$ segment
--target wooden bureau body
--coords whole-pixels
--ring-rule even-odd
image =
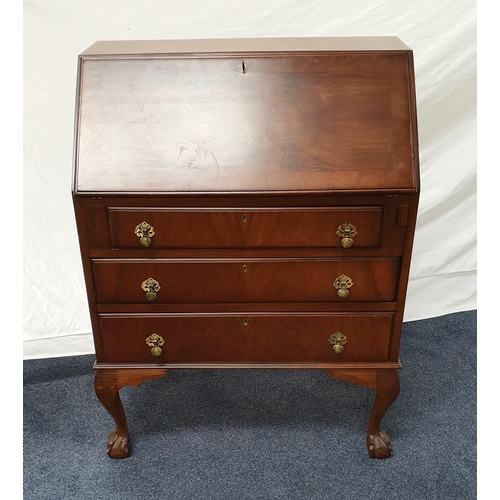
[[[389,438],[380,428],[380,420],[399,393],[399,347],[419,193],[418,154],[412,51],[394,36],[369,38],[279,39],[182,41],[98,42],[79,56],[73,196],[96,350],[95,392],[116,422],[116,430],[109,436],[107,452],[114,459],[129,456],[128,427],[118,394],[120,388],[165,375],[168,368],[322,368],[334,377],[374,388],[377,395],[368,426],[367,443],[370,456],[384,459],[392,453]]]

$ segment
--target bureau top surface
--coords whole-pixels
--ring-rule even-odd
[[[219,39],[125,40],[119,40],[97,41],[82,53],[84,57],[108,55],[136,55],[226,53],[257,52],[263,52],[340,51],[408,51],[412,50],[397,37],[393,36],[379,37],[307,37],[285,38],[241,38]]]
[[[80,55],[75,144],[75,192],[146,193],[322,192],[328,191],[416,189],[418,185],[415,102],[411,50],[396,37],[130,41],[97,42]]]

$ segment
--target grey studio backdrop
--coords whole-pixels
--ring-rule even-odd
[[[73,132],[77,55],[97,40],[120,39],[352,36],[398,36],[414,50],[416,81],[422,190],[405,317],[405,321],[424,319],[476,308],[476,9],[475,2],[463,0],[404,2],[397,0],[341,0],[331,1],[275,0],[216,0],[209,2],[190,0],[119,0],[97,1],[31,0],[24,8],[24,359],[90,354],[94,352],[71,197]]]

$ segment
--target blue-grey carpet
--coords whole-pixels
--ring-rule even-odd
[[[476,310],[404,324],[400,358],[404,368],[400,372],[402,393],[384,417],[382,427],[389,433],[394,451],[388,460],[369,460],[366,450],[365,435],[374,391],[329,378],[324,371],[272,370],[170,370],[165,378],[120,390],[129,424],[131,439],[131,456],[124,460],[111,460],[104,452],[107,436],[114,427],[111,419],[93,393],[93,356],[84,356],[24,361],[24,499],[65,500],[108,500],[283,499],[374,500],[392,498],[400,500],[468,500],[476,497]]]

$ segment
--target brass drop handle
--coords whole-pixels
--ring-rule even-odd
[[[141,287],[146,293],[146,299],[149,301],[155,301],[157,297],[157,293],[161,288],[161,287],[158,281],[157,281],[152,278],[148,278],[147,280],[143,281]]]
[[[351,278],[343,274],[336,278],[333,284],[334,288],[337,289],[338,296],[341,298],[346,298],[349,294],[349,288],[353,287],[353,282]]]
[[[143,223],[136,225],[134,232],[139,239],[140,246],[146,248],[150,247],[152,243],[152,238],[155,233],[154,228],[149,224],[145,222],[141,222]]]
[[[357,233],[356,227],[350,223],[346,222],[338,227],[336,233],[339,238],[341,238],[341,244],[343,248],[348,248],[352,247],[354,242],[353,238]]]
[[[342,333],[338,332],[336,332],[329,337],[328,341],[332,346],[333,351],[337,354],[339,354],[343,352],[344,348],[343,346],[347,343],[347,338]]]
[[[160,336],[155,333],[154,333],[146,339],[146,344],[151,347],[151,352],[152,356],[160,356],[162,352],[161,346],[165,345],[164,344],[164,339]]]

